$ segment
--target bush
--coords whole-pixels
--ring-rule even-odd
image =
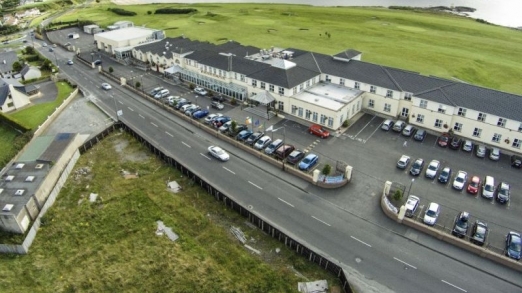
[[[321,173],[326,176],[328,176],[331,172],[331,166],[328,164],[326,164],[323,168]]]
[[[182,9],[170,8],[160,8],[162,9],[158,9],[153,13],[158,14],[189,14],[195,12],[197,12],[197,9],[191,8]]]
[[[137,13],[132,11],[125,10],[120,8],[108,8],[108,10],[116,14],[124,16],[133,16],[137,15]]]
[[[393,195],[393,199],[397,201],[398,201],[402,198],[403,194],[402,194],[401,190],[396,190],[394,194]]]
[[[141,87],[141,83],[137,81],[135,84],[136,89],[137,88],[140,88]]]
[[[193,89],[194,91],[195,85],[191,83],[189,86],[189,87],[192,91]]]
[[[111,75],[114,71],[115,70],[111,67],[109,67],[109,73],[111,73]]]
[[[233,105],[236,105],[237,103],[237,101],[235,97],[233,97],[231,101],[232,106]]]
[[[347,127],[349,126],[349,121],[347,120],[345,120],[342,125],[342,127],[346,128]]]

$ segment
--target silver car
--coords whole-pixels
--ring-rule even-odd
[[[480,158],[484,158],[486,154],[486,149],[485,145],[478,145],[476,151],[476,156]]]
[[[493,149],[492,147],[489,157],[491,160],[498,161],[500,158],[500,149],[495,147]]]

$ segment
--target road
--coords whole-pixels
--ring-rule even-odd
[[[366,289],[374,288],[373,292],[384,292],[388,290],[398,292],[522,292],[521,281],[518,273],[417,232],[392,222],[382,214],[378,206],[379,194],[383,187],[380,179],[358,181],[357,175],[371,177],[372,169],[359,171],[350,186],[336,190],[323,190],[294,177],[227,144],[156,106],[143,100],[111,81],[113,90],[103,91],[99,86],[105,79],[95,71],[77,62],[74,66],[60,66],[65,73],[87,90],[87,95],[108,112],[114,114],[115,108],[124,112],[119,118],[183,164],[189,166],[201,176],[245,206],[251,206],[256,213],[274,223],[287,233],[301,240],[316,250],[343,264],[351,275],[360,279]],[[222,163],[209,157],[206,148],[211,144],[220,145],[229,151],[231,158],[230,162]],[[361,166],[368,164],[376,168],[382,168],[383,164],[377,165],[375,156],[361,150],[354,165]],[[59,47],[56,51],[58,62],[71,58],[70,53],[62,52]],[[186,88],[176,87],[177,92],[182,94],[187,92]],[[146,76],[146,84],[151,84],[155,78]],[[360,208],[357,212],[348,208],[353,204]],[[328,140],[325,144],[334,144],[338,140]]]

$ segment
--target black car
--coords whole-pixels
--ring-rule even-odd
[[[211,101],[212,99],[212,103],[213,102],[223,103],[225,100],[225,98],[221,96],[212,96]]]
[[[415,161],[410,169],[410,174],[414,176],[418,176],[422,171],[424,164],[424,160],[421,158],[420,158]]]
[[[451,172],[452,174],[451,168],[445,166],[439,175],[438,180],[441,183],[447,183],[448,181],[451,177]]]
[[[522,238],[520,234],[516,232],[510,231],[506,237],[506,241],[505,252],[506,256],[507,256],[518,261],[521,257],[522,251]]]
[[[510,198],[510,186],[508,183],[504,182],[500,182],[495,190],[496,195],[495,197],[498,202],[504,204],[508,202]]]
[[[295,165],[296,164],[305,156],[305,153],[300,150],[295,149],[292,153],[289,154],[289,155],[286,162],[289,164]]]
[[[426,131],[422,129],[418,129],[415,133],[414,138],[414,140],[422,142],[425,138],[427,133],[426,132]]]
[[[252,145],[260,138],[264,135],[264,133],[260,131],[256,131],[258,132],[254,132],[250,137],[249,135],[248,139],[244,142],[248,145]]]
[[[463,210],[455,219],[454,226],[452,232],[452,234],[460,238],[466,237],[469,226],[469,213],[464,211]]]
[[[511,158],[511,166],[517,168],[519,168],[519,170],[522,166],[522,158],[518,156],[514,155],[512,155]]]
[[[478,220],[476,220],[472,228],[471,233],[470,241],[475,244],[481,246],[483,246],[486,240],[488,233],[488,229],[487,224]]]
[[[449,149],[450,148],[454,150],[457,150],[461,148],[462,143],[462,139],[457,137],[453,137],[449,145]]]
[[[237,124],[235,130],[232,130],[232,126],[231,128],[230,126],[227,132],[228,135],[233,137],[237,136],[238,133],[242,131],[248,129],[248,126],[244,124]]]

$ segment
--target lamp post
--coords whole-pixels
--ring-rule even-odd
[[[412,178],[411,181],[408,191],[407,195],[409,196],[411,191],[412,186],[415,180],[415,178]]]
[[[115,108],[114,107],[116,117],[116,121],[119,121],[119,117],[118,112],[116,100],[113,94],[109,95],[111,96],[114,102]]]

